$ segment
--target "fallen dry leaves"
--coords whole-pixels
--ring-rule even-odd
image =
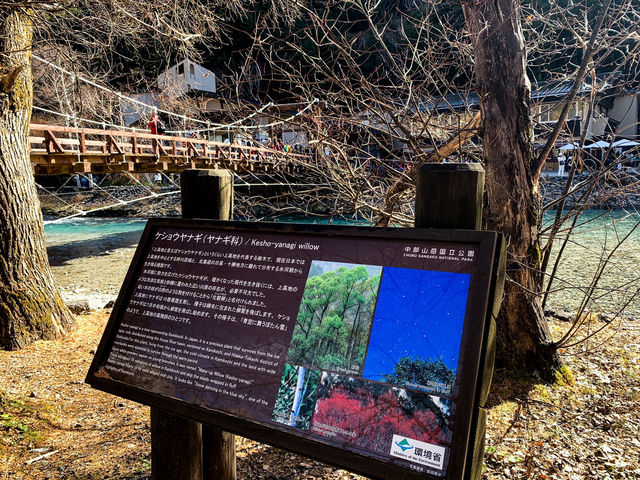
[[[529,479],[534,480],[592,480],[640,479],[640,322],[628,322],[615,337],[596,349],[588,350],[593,345],[582,345],[565,357],[567,368],[554,385],[540,385],[526,378],[497,376],[492,390],[483,480]],[[0,480],[107,480],[143,480],[150,475],[148,408],[135,403],[93,390],[82,382],[108,317],[108,311],[78,317],[78,328],[63,340],[37,343],[18,352],[0,351]],[[334,467],[238,437],[237,446],[238,478],[244,480],[344,480],[362,478]],[[566,328],[566,324],[555,322],[556,331]]]
[[[584,480],[640,479],[640,322],[627,320],[614,337],[596,346],[598,339],[607,339],[612,331],[606,330],[598,337],[575,347],[564,355],[566,369],[558,374],[556,383],[552,385],[535,384],[526,378],[505,377],[499,373],[495,376],[490,401],[493,405],[489,412],[484,480],[516,479],[521,480]],[[558,336],[568,325],[555,321],[552,325]]]

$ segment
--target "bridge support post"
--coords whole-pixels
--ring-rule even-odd
[[[152,407],[151,412],[152,456],[152,480],[236,480],[235,436],[218,428],[205,426]],[[184,170],[181,175],[182,218],[194,218],[228,220],[232,219],[233,211],[233,175],[227,170]]]

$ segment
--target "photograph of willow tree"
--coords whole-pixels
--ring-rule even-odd
[[[325,370],[336,371],[340,373],[359,374],[363,365],[368,337],[373,316],[382,267],[350,264],[336,262],[312,261],[288,354],[288,363],[312,366]]]
[[[316,393],[321,374],[319,370],[312,370],[305,367],[286,364],[284,370],[277,396],[272,417],[273,421],[301,429],[308,430],[314,409]]]
[[[470,275],[457,273],[386,267],[382,277],[375,317],[372,328],[363,376],[369,379],[440,394],[451,394],[455,380],[468,293]]]

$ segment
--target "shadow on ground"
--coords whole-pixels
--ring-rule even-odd
[[[524,372],[510,371],[503,369],[496,369],[493,375],[490,392],[486,404],[486,408],[491,408],[506,402],[513,401],[519,399],[526,398],[535,385],[545,383],[540,379]]]
[[[74,259],[99,255],[106,255],[108,251],[120,248],[129,248],[137,246],[143,231],[133,231],[135,232],[118,233],[90,239],[76,241],[47,247],[47,251],[49,258],[50,266],[60,266]]]

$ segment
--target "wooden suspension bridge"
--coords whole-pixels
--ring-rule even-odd
[[[39,124],[31,124],[29,140],[31,163],[35,175],[57,175],[83,173],[103,174],[123,172],[135,173],[166,172],[179,172],[190,168],[228,169],[238,173],[247,172],[263,173],[276,172],[290,172],[312,161],[318,161],[313,156],[259,147],[225,143],[196,138],[161,135],[132,131],[79,128]]]

